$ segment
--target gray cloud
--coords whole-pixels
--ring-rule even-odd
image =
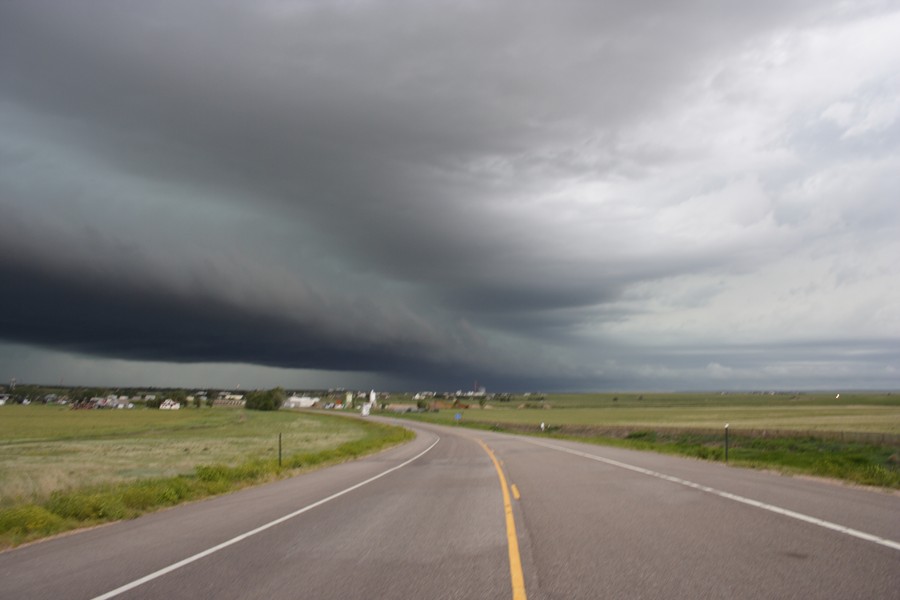
[[[705,3],[547,3],[464,5],[453,3],[105,3],[5,2],[0,9],[0,212],[0,275],[23,291],[0,300],[0,339],[80,355],[175,364],[225,363],[374,374],[401,383],[461,385],[476,377],[499,387],[717,386],[726,372],[740,384],[790,384],[791,377],[740,353],[730,371],[712,369],[715,351],[694,355],[691,348],[779,347],[780,365],[802,364],[811,338],[863,347],[898,338],[900,314],[886,298],[896,276],[898,147],[897,12],[889,3],[837,4],[778,2],[726,7]],[[862,368],[885,373],[874,385],[895,385],[890,356],[879,355]]]

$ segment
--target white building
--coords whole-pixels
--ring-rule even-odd
[[[320,401],[320,397],[299,396],[293,395],[284,401],[283,408],[311,408],[317,405]]]

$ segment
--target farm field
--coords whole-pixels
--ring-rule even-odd
[[[283,411],[267,412],[221,409],[166,411],[144,409],[76,411],[65,406],[0,406],[0,506],[25,499],[41,499],[58,490],[192,473],[197,466],[218,463],[233,465],[255,460],[277,458],[278,434],[282,433],[283,453],[318,451],[362,438],[366,431],[358,422]]]
[[[465,421],[539,426],[541,422],[551,425],[565,425],[687,428],[692,429],[721,429],[727,422],[732,429],[772,430],[802,432],[828,431],[900,435],[900,394],[844,394],[837,400],[833,395],[811,394],[790,395],[714,394],[666,394],[628,395],[598,394],[548,395],[542,401],[519,397],[508,402],[488,402],[484,408],[470,401],[468,409],[448,409],[419,416],[430,421],[452,424],[458,412]]]
[[[134,517],[149,511],[267,481],[321,465],[336,463],[406,441],[413,435],[405,429],[331,415],[302,413],[287,410],[267,412],[208,408],[165,411],[150,409],[118,410],[76,410],[58,406],[0,406],[0,548],[93,524]],[[279,463],[278,444],[281,433],[283,462]]]
[[[900,396],[890,393],[797,394],[594,394],[507,398],[500,402],[475,403],[462,401],[456,406],[442,404],[437,412],[412,413],[411,418],[447,425],[457,425],[523,434],[551,436],[720,461],[726,460],[725,425],[729,425],[729,463],[748,467],[774,469],[787,473],[813,475],[892,489],[900,489]]]

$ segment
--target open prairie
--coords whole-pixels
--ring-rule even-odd
[[[123,410],[72,410],[67,407],[34,405],[22,406],[0,406],[0,506],[27,499],[41,499],[58,490],[160,477],[168,477],[192,473],[197,466],[218,463],[233,465],[255,460],[277,458],[279,432],[285,456],[300,452],[316,452],[359,439],[367,435],[363,425],[354,421],[286,411],[267,412],[209,408],[166,411],[145,409]]]
[[[280,411],[262,412],[239,409],[131,410],[73,410],[65,406],[0,406],[0,549],[79,527],[137,516],[146,512],[272,480],[315,467],[345,461],[411,439],[414,435],[406,429],[328,415]]]
[[[541,422],[554,425],[616,426],[657,428],[721,429],[728,423],[732,429],[770,430],[801,432],[844,432],[900,435],[900,394],[882,393],[843,393],[839,399],[833,394],[750,394],[685,393],[681,394],[576,394],[518,397],[502,402],[491,400],[482,409],[477,401],[465,400],[469,409],[448,409],[422,416],[438,422],[452,423],[459,412],[463,420],[489,423],[497,422],[538,426]]]
[[[436,401],[437,412],[417,413],[414,418],[435,422],[518,433],[547,435],[722,461],[728,459],[730,463],[820,476],[895,489],[900,487],[900,395],[885,392],[828,394],[799,393],[789,394],[595,394],[500,396],[482,402],[467,398],[454,405]],[[727,423],[730,442],[726,448],[724,432]]]

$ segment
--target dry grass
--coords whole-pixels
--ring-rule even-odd
[[[73,411],[68,408],[36,406],[5,406],[0,411],[0,506],[25,500],[41,500],[55,491],[151,478],[190,474],[197,466],[215,463],[235,465],[251,460],[277,457],[279,431],[285,456],[299,452],[315,452],[361,438],[366,434],[358,424],[291,412],[259,413],[241,410],[213,409],[187,410],[173,412],[138,409],[131,411]]]
[[[121,411],[73,411],[56,407],[0,407],[0,549],[64,531],[118,519],[132,518],[149,511],[239,489],[329,464],[346,461],[411,439],[414,435],[407,430],[371,422],[284,411],[262,413],[253,411],[210,409],[186,410],[173,413],[149,410]],[[278,433],[282,434],[283,464],[278,461]]]
[[[728,422],[733,429],[741,429],[810,432],[816,431],[874,433],[900,435],[900,395],[875,395],[857,396],[844,394],[845,401],[815,395],[793,396],[730,396],[673,394],[610,396],[575,395],[548,397],[545,403],[525,402],[494,403],[489,410],[481,410],[475,405],[467,410],[446,410],[424,416],[437,422],[452,423],[454,414],[460,411],[466,421],[538,425],[543,422],[559,425],[576,425],[718,429]]]

